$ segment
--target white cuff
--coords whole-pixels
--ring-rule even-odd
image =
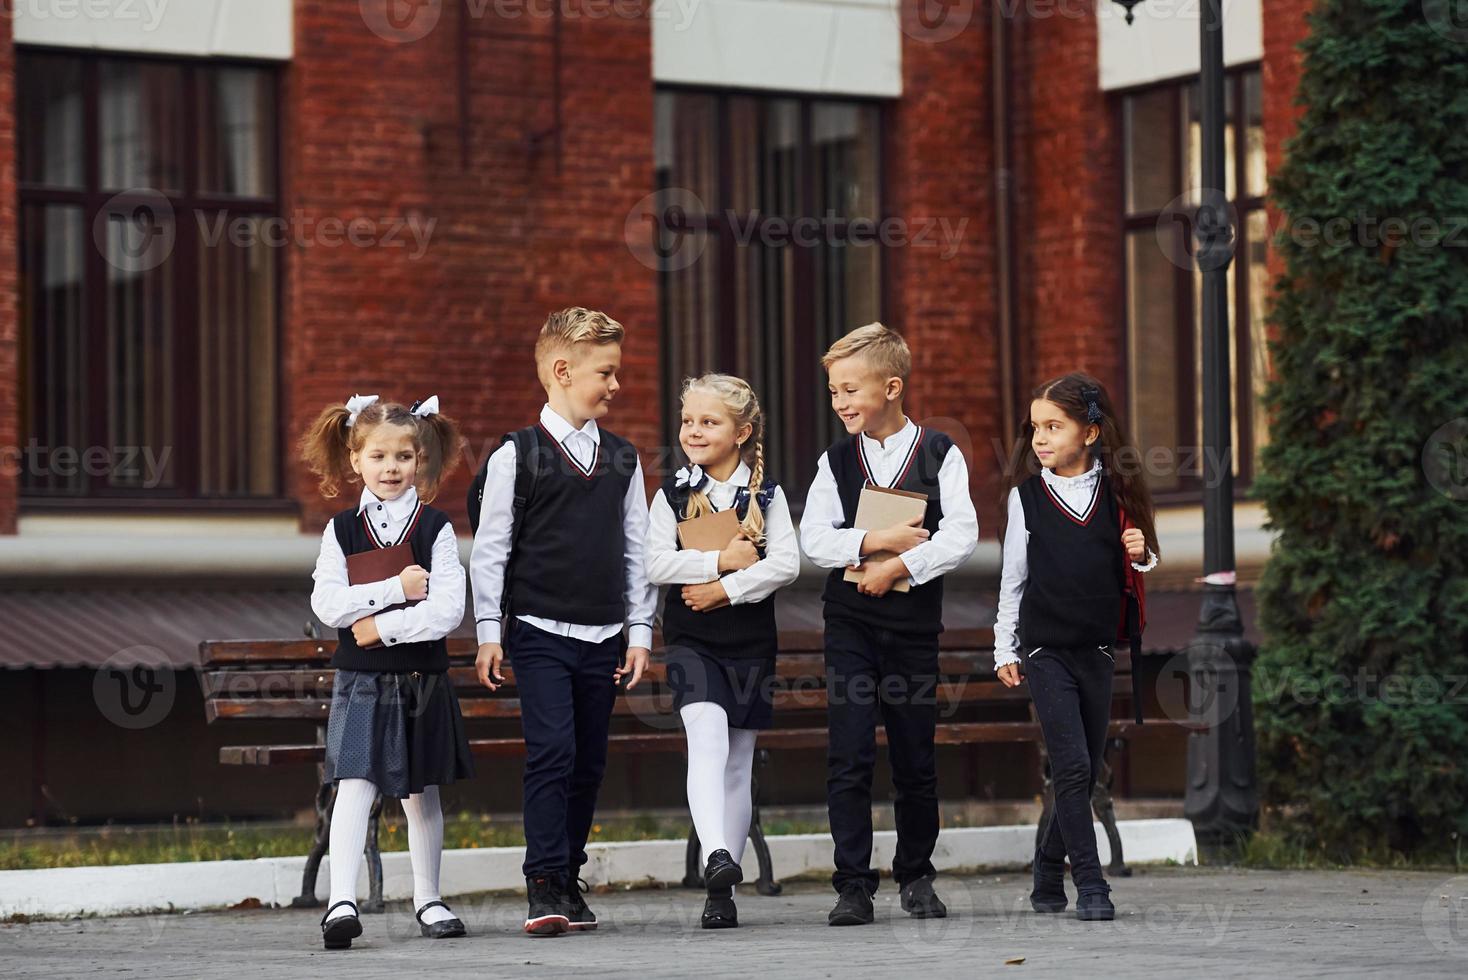
[[[481,645],[489,643],[497,644],[501,643],[501,625],[498,619],[483,620],[476,623],[477,642]]]
[[[630,626],[628,630],[628,646],[650,649],[652,645],[652,628],[646,625],[639,624]]]
[[[720,575],[719,568],[720,552],[715,551],[703,552],[705,559],[704,581],[709,582],[717,580]]]
[[[1148,549],[1149,560],[1145,565],[1134,562],[1131,563],[1132,568],[1140,572],[1148,572],[1158,564],[1160,556]]]
[[[738,605],[743,599],[744,591],[739,584],[735,575],[731,575],[725,577],[720,580],[731,605]]]
[[[399,635],[403,610],[392,610],[377,615],[375,624],[382,642],[386,647],[395,645],[402,639]]]
[[[997,650],[995,652],[995,667],[996,671],[1006,665],[1020,663],[1020,658],[1015,652],[1011,651],[1003,653]]]

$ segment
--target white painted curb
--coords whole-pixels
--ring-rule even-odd
[[[58,917],[231,907],[252,897],[265,905],[288,905],[298,892],[305,857],[250,860],[30,870],[0,872],[0,919],[16,915]],[[682,882],[686,841],[659,841],[595,844],[588,848],[590,861],[581,874],[589,884],[650,885]],[[947,829],[941,833],[933,860],[939,871],[976,867],[1021,868],[1031,859],[1036,829],[1034,825]],[[450,849],[444,855],[441,888],[446,896],[523,888],[522,848]],[[1117,822],[1128,864],[1161,863],[1197,864],[1197,847],[1191,822],[1183,819],[1152,819]],[[832,869],[832,843],[826,834],[768,837],[777,878]],[[383,853],[384,895],[389,900],[412,897],[411,866],[407,852]],[[895,832],[876,833],[873,861],[877,867],[890,867],[895,847]],[[323,861],[317,881],[317,896],[326,899],[330,860]],[[1095,827],[1102,864],[1110,860],[1109,843],[1099,823]],[[755,858],[747,851],[744,862],[749,881],[755,876]],[[367,895],[365,868],[359,880],[358,895]]]

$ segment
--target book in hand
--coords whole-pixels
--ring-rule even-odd
[[[417,564],[410,545],[405,543],[382,549],[374,548],[367,551],[347,556],[349,585],[371,584],[396,577],[406,568]],[[409,607],[423,600],[410,600],[378,611],[382,612]]]
[[[682,521],[678,525],[679,542],[684,549],[703,552],[713,551],[721,552],[740,534],[740,524],[736,510],[730,508]]]
[[[881,530],[923,519],[926,514],[928,499],[923,493],[884,488],[868,484],[861,490],[854,527],[867,531]],[[879,551],[865,556],[864,563],[876,563],[897,557],[895,552]],[[844,574],[845,582],[860,583],[865,573],[849,567]],[[905,577],[894,583],[891,591],[908,592],[910,588],[909,580]]]

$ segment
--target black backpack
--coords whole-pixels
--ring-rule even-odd
[[[501,603],[502,614],[508,618],[513,565],[528,503],[532,499],[539,476],[539,455],[534,428],[525,428],[506,435],[501,443],[510,442],[514,444],[517,462],[512,510],[512,525],[509,556],[504,573]],[[487,457],[468,487],[466,502],[471,533],[477,534],[481,514],[489,461]]]

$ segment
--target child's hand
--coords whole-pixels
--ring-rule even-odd
[[[375,617],[367,617],[354,623],[352,629],[355,641],[359,647],[366,648],[380,644],[381,638],[375,623]]]
[[[491,691],[497,690],[505,681],[500,669],[504,654],[503,647],[500,643],[486,643],[479,645],[475,664],[477,676],[480,683]]]
[[[1140,529],[1130,528],[1122,533],[1122,542],[1130,561],[1137,562],[1143,560],[1146,554],[1146,545],[1144,533]]]
[[[874,563],[864,562],[856,566],[857,571],[862,572],[862,579],[856,584],[859,593],[876,597],[881,597],[888,593],[897,582],[910,576],[910,572],[905,563],[900,557]]]
[[[624,662],[614,673],[614,680],[619,681],[630,672],[631,678],[625,689],[629,691],[637,686],[646,668],[650,658],[650,649],[638,647],[628,647]]]
[[[695,612],[710,611],[730,604],[726,590],[721,582],[716,581],[711,583],[683,586],[682,597],[686,605]]]
[[[427,593],[429,572],[417,564],[406,567],[398,576],[402,585],[405,600],[412,601],[426,599]]]
[[[880,551],[892,552],[900,555],[930,539],[930,532],[921,526],[923,518],[916,517],[911,521],[867,534],[863,542],[863,551],[868,554]]]
[[[998,668],[997,675],[1000,681],[1006,686],[1012,688],[1018,686],[1022,679],[1019,663],[1010,663]]]
[[[760,559],[753,543],[744,535],[740,534],[719,554],[719,571],[722,573],[742,570],[751,566]]]

